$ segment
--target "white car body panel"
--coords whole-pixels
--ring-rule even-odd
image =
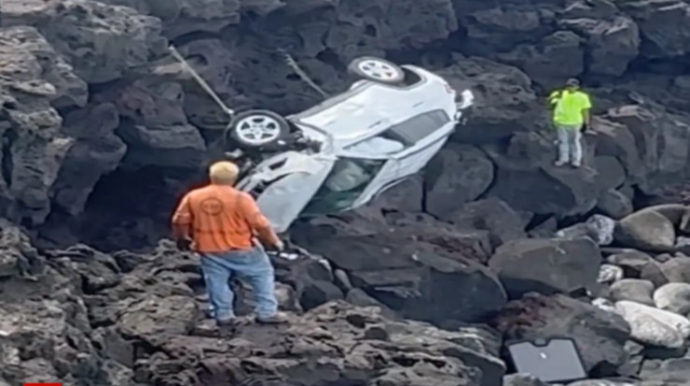
[[[385,167],[370,184],[359,199],[354,203],[353,207],[363,206],[385,190],[391,188],[395,182],[400,183],[404,178],[412,176],[424,168],[431,158],[437,154],[438,152],[447,141],[447,137],[437,141],[438,142],[420,151],[418,150],[414,153],[406,152],[398,155],[392,158]]]
[[[463,92],[463,101],[458,105],[455,100],[456,94],[443,79],[418,67],[402,66],[420,77],[422,81],[406,87],[392,86],[365,80],[356,82],[346,93],[335,96],[301,113],[286,117],[307,137],[321,141],[323,145],[318,153],[309,154],[292,151],[279,154],[266,160],[253,168],[253,172],[238,183],[238,188],[250,192],[261,184],[268,184],[260,194],[257,203],[278,233],[283,232],[302,214],[319,191],[336,196],[339,203],[343,200],[340,195],[356,196],[347,207],[339,210],[349,210],[364,205],[382,192],[421,170],[442,147],[454,131],[463,109],[472,105],[473,97],[470,91]],[[372,176],[366,170],[368,163],[362,162],[365,168],[344,166],[337,160],[349,158],[378,160],[385,162],[372,179],[352,190],[329,190],[331,176],[345,176],[341,182],[347,186],[348,178],[357,180],[358,176]],[[394,128],[404,134],[400,139],[379,136],[390,133],[400,135]],[[416,123],[404,126],[421,115],[425,118]],[[382,146],[391,141],[398,141],[398,146]],[[419,131],[414,128],[415,124],[421,125]],[[341,166],[334,171],[336,163]],[[282,176],[277,182],[270,182]]]
[[[270,222],[273,228],[278,232],[284,232],[296,218],[325,180],[333,166],[336,158],[331,156],[315,156],[307,155],[297,152],[286,152],[264,161],[255,168],[258,172],[250,175],[238,184],[239,190],[250,191],[256,187],[259,183],[283,178],[267,187],[258,198],[257,203]],[[280,168],[272,170],[270,166],[281,162],[286,161]]]

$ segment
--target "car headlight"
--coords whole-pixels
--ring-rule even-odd
[[[474,96],[470,89],[468,89],[461,92],[460,97],[461,101],[457,103],[457,106],[458,110],[462,110],[467,108],[473,105],[474,103]]]

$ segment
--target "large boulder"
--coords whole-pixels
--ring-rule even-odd
[[[410,242],[390,235],[380,234],[375,237],[359,236],[345,236],[312,241],[307,247],[310,251],[323,256],[331,262],[334,267],[342,269],[348,273],[354,286],[360,287],[385,304],[405,317],[440,323],[446,321],[479,321],[502,309],[506,302],[506,294],[500,283],[493,273],[486,268],[462,257],[441,250],[426,242]],[[458,296],[448,298],[447,293],[454,293]]]
[[[475,91],[476,101],[472,111],[472,119],[471,130],[459,130],[455,133],[453,138],[461,142],[479,144],[510,137],[515,132],[536,130],[540,125],[545,125],[545,119],[539,112],[539,102],[528,76],[523,72],[514,67],[477,57],[464,57],[453,54],[452,66],[439,70],[438,74],[448,80],[451,86],[457,89],[470,88]]]
[[[425,172],[425,211],[431,214],[443,218],[449,213],[455,211],[463,204],[474,200],[484,193],[493,181],[494,175],[494,167],[492,163],[480,149],[469,145],[459,145],[451,144],[439,152],[435,159],[431,161]]]
[[[586,213],[595,207],[600,193],[596,180],[597,172],[593,169],[586,167],[576,169],[554,167],[556,152],[553,139],[537,133],[518,133],[512,136],[506,145],[485,145],[484,148],[496,165],[495,181],[485,195],[497,197],[509,204],[513,209],[543,215],[555,215],[559,217]]]
[[[564,239],[527,239],[511,241],[499,247],[489,261],[489,267],[496,272],[511,298],[518,298],[529,292],[551,293],[562,292],[567,293],[574,290],[584,288],[595,288],[602,258],[598,247],[593,241],[587,238],[570,240]]]
[[[675,244],[676,235],[674,225],[667,217],[656,211],[646,210],[634,213],[624,218],[619,222],[614,235],[616,242],[627,247],[660,252],[672,250]]]
[[[496,324],[506,340],[535,339],[553,337],[573,338],[581,354],[587,372],[596,368],[600,377],[616,373],[616,368],[626,363],[628,358],[624,346],[630,335],[630,327],[619,315],[605,311],[583,302],[562,295],[546,296],[539,294],[530,294],[517,301],[512,301],[497,319]]]
[[[675,313],[680,315],[687,316],[690,312],[690,284],[686,283],[668,283],[657,289],[654,293],[654,302],[657,308]]]
[[[437,215],[440,218],[454,224],[457,228],[466,230],[473,229],[485,230],[489,232],[490,240],[494,248],[509,241],[524,238],[526,237],[525,229],[527,225],[527,221],[518,213],[502,200],[495,198],[490,198],[465,204],[453,211],[446,211]]]
[[[629,324],[631,328],[631,336],[637,341],[643,344],[653,346],[671,348],[679,348],[683,346],[685,341],[690,335],[690,322],[686,318],[673,313],[627,300],[617,301],[615,305],[616,312],[620,314]]]

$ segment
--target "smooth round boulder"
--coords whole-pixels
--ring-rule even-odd
[[[606,262],[617,266],[623,269],[624,277],[629,278],[639,278],[642,271],[648,264],[655,264],[655,260],[649,255],[639,251],[632,250],[622,252],[613,254],[607,257]]]
[[[671,312],[658,309],[631,301],[623,300],[615,304],[616,312],[624,318],[630,326],[632,338],[642,344],[649,346],[665,347],[674,349],[683,347],[685,341],[690,335],[690,320]]]
[[[657,308],[675,313],[681,315],[687,315],[690,311],[690,284],[686,283],[679,283],[676,282],[663,285],[654,292],[653,297],[655,304]]]
[[[614,233],[615,240],[620,244],[627,247],[651,251],[666,252],[674,249],[676,235],[674,224],[665,216],[657,212],[645,210],[631,214],[620,221]]]
[[[623,279],[612,284],[609,290],[609,297],[614,301],[628,300],[651,306],[655,306],[655,301],[651,298],[654,291],[654,284],[650,281],[638,279]]]

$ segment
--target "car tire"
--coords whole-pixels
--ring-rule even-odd
[[[235,115],[227,127],[224,136],[226,144],[229,148],[236,147],[245,148],[258,148],[273,144],[279,141],[284,140],[290,135],[290,127],[286,119],[280,115],[271,111],[265,110],[249,110]]]
[[[370,81],[387,84],[398,84],[404,81],[405,77],[405,73],[401,67],[393,63],[386,60],[374,57],[361,57],[353,60],[348,67],[348,72],[349,72],[359,77]]]

